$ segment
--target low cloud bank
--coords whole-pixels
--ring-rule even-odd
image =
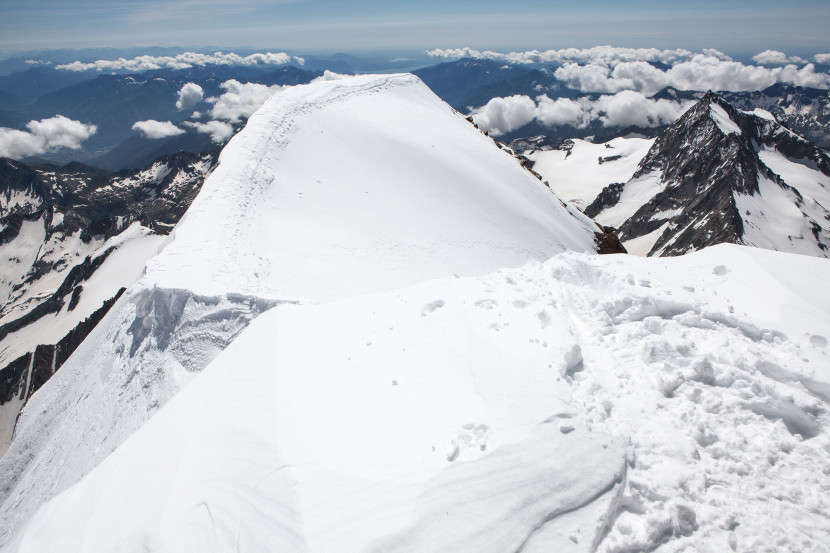
[[[638,49],[602,46],[586,49],[572,49],[502,53],[465,48],[427,51],[430,56],[447,59],[465,57],[494,60],[507,63],[528,64],[554,63],[560,65],[554,72],[555,76],[569,86],[583,92],[612,93],[630,90],[652,95],[667,86],[685,90],[711,90],[746,91],[762,90],[778,82],[823,89],[830,88],[830,74],[816,71],[815,65],[802,58],[771,50],[759,53],[753,58],[757,65],[747,65],[734,60],[718,50],[706,49],[699,53],[683,50]],[[813,59],[818,63],[830,63],[830,54],[817,54]]]
[[[70,119],[61,115],[37,121],[33,120],[26,124],[26,130],[20,130],[0,127],[0,157],[7,157],[15,159],[48,153],[64,148],[71,149],[80,149],[81,143],[97,132],[97,126]]]
[[[695,103],[691,101],[679,102],[663,99],[651,99],[639,92],[628,90],[612,95],[604,95],[595,99],[587,98],[570,99],[566,98],[552,99],[546,96],[538,96],[535,101],[530,97],[523,95],[492,99],[485,105],[475,110],[471,114],[476,124],[496,135],[508,133],[536,120],[548,126],[569,125],[578,128],[585,128],[595,121],[599,121],[604,127],[623,127],[633,125],[649,127],[672,123]]]
[[[613,66],[619,63],[635,61],[648,61],[672,64],[678,61],[691,59],[695,54],[691,51],[683,49],[664,50],[652,48],[624,48],[608,46],[598,46],[590,48],[571,48],[542,51],[534,50],[519,52],[502,53],[493,51],[480,51],[468,47],[452,49],[435,49],[426,52],[431,57],[448,59],[461,58],[489,59],[506,63],[525,64],[560,63],[570,62],[589,63]],[[725,55],[715,50],[709,50],[724,56]]]
[[[73,71],[113,71],[124,70],[138,72],[142,71],[164,69],[183,69],[195,66],[218,65],[233,65],[246,66],[269,65],[284,65],[293,61],[300,65],[304,64],[305,59],[282,52],[274,53],[270,52],[253,54],[246,56],[230,53],[217,52],[213,54],[205,54],[190,52],[187,52],[173,56],[139,56],[131,59],[119,58],[115,60],[97,60],[93,62],[86,63],[79,61],[54,66],[58,69]]]

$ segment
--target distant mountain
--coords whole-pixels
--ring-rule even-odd
[[[484,59],[465,58],[460,60],[442,63],[434,66],[413,71],[435,94],[455,108],[466,112],[470,101],[475,101],[477,106],[487,102],[492,96],[481,102],[487,95],[479,92],[481,89],[504,90],[509,86],[504,83],[528,75],[532,70],[526,67],[511,65]]]
[[[4,76],[0,76],[0,91],[8,92],[18,98],[23,105],[31,104],[43,95],[65,88],[96,77],[98,73],[82,73],[55,69],[50,67],[34,67],[26,70],[17,72]]]
[[[455,102],[465,113],[471,108],[483,106],[492,99],[498,97],[506,97],[516,95],[524,95],[534,98],[542,95],[546,95],[551,98],[558,98],[562,97],[573,98],[583,95],[580,91],[567,87],[553,75],[553,72],[546,69],[533,69],[517,76],[476,87],[461,95]]]
[[[724,99],[738,109],[749,110],[760,108],[769,112],[780,122],[798,134],[814,142],[825,149],[830,148],[830,90],[826,90],[795,86],[779,83],[759,92],[719,93]]]
[[[196,132],[188,128],[185,133],[167,138],[149,139],[136,133],[104,154],[93,158],[88,161],[91,165],[112,171],[133,170],[146,167],[155,160],[163,156],[176,154],[178,152],[205,152],[221,148],[221,144],[215,144],[209,134]],[[242,126],[237,124],[237,128]]]
[[[590,165],[603,166],[606,180],[612,180],[583,211],[603,224],[617,227],[621,238],[629,251],[650,255],[678,255],[723,242],[735,243],[830,258],[830,159],[825,152],[780,124],[767,112],[757,109],[751,112],[740,111],[710,91],[682,117],[659,135],[631,175],[630,164],[623,164],[625,143],[608,143],[594,162],[580,165],[582,174],[571,177],[577,180],[596,171]],[[555,165],[541,165],[539,156],[533,168],[549,179],[554,190],[560,186],[553,173]]]
[[[0,157],[0,324],[0,453],[8,445],[18,412],[30,397],[61,365],[106,312],[120,288],[127,286],[137,277],[145,261],[158,248],[162,235],[167,234],[191,203],[207,174],[216,164],[218,151],[202,155],[185,153],[162,157],[141,171],[114,173],[77,163],[60,167],[44,165],[32,166]]]
[[[206,96],[217,96],[225,91],[219,85],[230,79],[272,85],[294,85],[308,82],[323,73],[290,66],[275,68],[255,68],[231,66],[205,66],[179,70],[163,70],[132,74],[107,75],[83,73],[86,80],[43,94],[30,105],[22,105],[6,112],[0,111],[0,126],[19,128],[30,120],[46,118],[59,114],[97,127],[97,132],[84,142],[82,150],[65,150],[39,155],[46,161],[59,164],[75,160],[101,165],[113,169],[141,167],[159,155],[176,152],[180,149],[197,152],[205,150],[209,142],[209,135],[190,132],[182,136],[164,140],[145,140],[131,126],[136,122],[150,119],[177,123],[188,119],[193,110],[178,111],[176,107],[177,93],[186,82],[194,82],[202,87]],[[37,69],[42,74],[55,73],[77,75],[71,72]]]

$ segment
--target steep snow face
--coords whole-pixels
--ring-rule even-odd
[[[436,280],[412,288],[318,305],[280,306],[261,315],[182,392],[83,480],[44,506],[5,551],[187,551],[272,550],[304,552],[572,551],[576,552],[774,550],[821,551],[830,540],[830,416],[830,297],[822,292],[830,278],[830,261],[725,244],[680,258],[654,259],[569,253],[484,277]]]
[[[289,88],[271,98],[222,152],[219,165],[174,233],[174,240],[148,266],[147,280],[165,288],[186,288],[208,296],[233,292],[276,298],[290,297],[321,300],[399,287],[440,276],[480,274],[505,266],[515,266],[566,250],[594,251],[595,224],[577,212],[562,205],[558,198],[487,138],[444,103],[413,75],[360,76]]]
[[[143,277],[118,302],[90,336],[21,413],[10,449],[0,462],[0,544],[7,539],[45,502],[74,484],[112,452],[231,343],[248,324],[266,310],[285,303],[313,302],[394,288],[437,277],[485,273],[504,266],[515,266],[569,249],[594,252],[595,224],[559,199],[511,157],[433,95],[417,78],[405,75],[358,77],[286,89],[267,103],[223,152],[218,166],[160,254],[149,261]],[[170,184],[172,172],[158,184],[163,188]],[[224,402],[238,392],[226,388]]]

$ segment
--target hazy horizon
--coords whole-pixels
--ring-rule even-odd
[[[0,52],[52,49],[119,48],[156,45],[190,47],[245,45],[249,48],[331,53],[338,52],[422,51],[433,48],[471,47],[504,50],[579,48],[609,44],[621,47],[683,48],[690,49],[715,48],[734,55],[751,55],[771,48],[800,56],[830,51],[830,39],[825,29],[830,21],[830,5],[820,0],[795,0],[788,2],[734,0],[725,8],[723,2],[705,0],[692,7],[678,8],[651,0],[622,3],[606,0],[578,4],[530,0],[517,7],[503,2],[460,0],[451,3],[428,0],[417,3],[394,1],[279,0],[268,2],[261,0],[203,0],[135,0],[121,3],[110,0],[84,0],[69,6],[57,0],[33,0],[25,4],[0,7]]]

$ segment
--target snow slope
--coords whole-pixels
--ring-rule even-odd
[[[651,139],[621,137],[611,140],[606,143],[597,144],[574,138],[572,147],[567,150],[538,150],[524,153],[534,162],[533,169],[542,175],[556,193],[579,208],[583,208],[590,204],[607,185],[616,182],[623,183],[628,181],[636,171],[639,163],[645,156],[655,140]]]
[[[207,295],[235,292],[275,298],[331,299],[403,286],[439,276],[482,274],[503,266],[518,266],[530,259],[541,260],[564,250],[594,251],[595,224],[572,208],[568,209],[517,162],[440,100],[413,75],[370,75],[289,88],[273,97],[249,121],[245,129],[222,151],[220,163],[174,233],[174,240],[148,266],[147,280],[163,288],[184,288]]]
[[[482,277],[434,280],[410,288],[316,305],[277,307],[261,315],[183,391],[84,479],[46,505],[3,551],[300,551],[304,552],[557,551],[823,551],[830,539],[830,417],[830,299],[822,292],[830,276],[829,261],[725,244],[679,258],[656,259],[571,253]]]
[[[398,288],[432,278],[481,274],[570,250],[594,252],[595,224],[560,200],[510,156],[442,102],[411,74],[357,77],[285,89],[266,103],[224,150],[218,165],[160,253],[148,262],[143,276],[117,303],[73,355],[22,412],[9,450],[0,463],[0,543],[6,541],[42,504],[76,483],[145,423],[235,339],[249,323],[270,308],[288,303],[309,303]],[[225,389],[225,403],[235,393]]]

